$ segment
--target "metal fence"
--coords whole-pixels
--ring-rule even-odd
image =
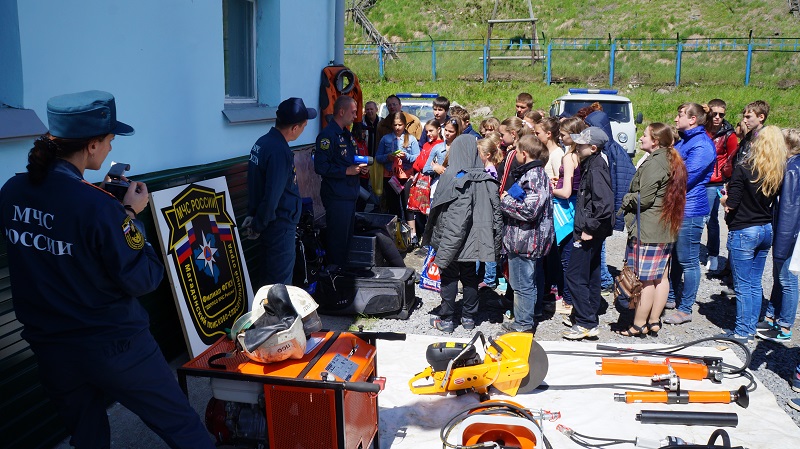
[[[501,75],[510,70],[529,78],[541,77],[544,83],[552,85],[554,69],[565,74],[562,78],[592,76],[596,78],[606,78],[611,87],[622,78],[627,78],[630,83],[680,85],[687,73],[694,82],[742,83],[747,86],[756,72],[764,82],[777,80],[794,85],[799,79],[793,68],[800,59],[800,38],[752,37],[739,38],[699,39],[686,38],[662,39],[608,38],[544,38],[539,41],[499,39],[437,40],[402,42],[393,43],[392,48],[399,58],[388,60],[384,46],[372,44],[349,44],[345,46],[346,62],[359,65],[359,70],[379,79],[387,79],[387,68],[412,79],[426,77],[423,72],[430,70],[430,79],[434,81],[443,77],[478,78],[485,82],[497,73]],[[663,73],[674,73],[674,78],[664,79]],[[769,55],[756,64],[758,54]],[[674,71],[664,69],[665,65],[674,65]],[[528,60],[523,63],[505,60]],[[541,61],[541,71],[536,69]]]

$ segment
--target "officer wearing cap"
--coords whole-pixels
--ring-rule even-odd
[[[343,267],[347,261],[347,252],[354,229],[356,202],[360,188],[359,173],[369,173],[366,164],[355,164],[356,144],[348,128],[352,125],[357,115],[357,106],[354,98],[343,96],[335,100],[333,118],[317,137],[314,158],[315,172],[322,177],[320,194],[326,213],[326,253],[328,264]]]
[[[317,115],[316,109],[305,107],[302,99],[293,97],[281,102],[278,108],[275,126],[266,134],[259,138],[252,148],[248,165],[248,215],[243,222],[242,227],[248,238],[258,237],[260,241],[260,272],[258,286],[278,283],[291,285],[295,256],[295,231],[300,218],[302,203],[298,187],[293,154],[289,144],[300,136],[305,128],[309,119],[314,119]]]
[[[110,432],[105,406],[107,396],[133,411],[173,448],[213,448],[212,440],[179,387],[149,330],[149,316],[136,297],[155,290],[163,278],[164,267],[143,234],[143,226],[135,217],[149,205],[146,184],[132,181],[122,201],[83,179],[84,170],[100,170],[110,150],[115,135],[133,135],[133,128],[117,120],[114,96],[104,91],[89,91],[52,97],[46,106],[50,132],[36,140],[28,156],[27,172],[14,176],[0,189],[0,228],[6,240],[15,317],[24,325],[22,335],[36,354],[42,383],[71,435],[71,445],[77,448],[109,448]]]

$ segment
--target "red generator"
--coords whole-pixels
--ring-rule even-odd
[[[186,376],[211,378],[212,396],[206,411],[206,425],[219,444],[237,448],[304,449],[367,449],[372,444],[378,449],[378,392],[383,388],[383,379],[376,377],[375,333],[316,332],[308,340],[305,356],[301,359],[265,364],[251,361],[242,353],[234,353],[234,342],[226,338],[221,339],[204,352],[178,369],[178,379],[182,389],[187,392]]]

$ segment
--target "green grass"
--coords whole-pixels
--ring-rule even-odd
[[[672,124],[678,105],[690,101],[704,103],[713,98],[723,98],[729,105],[729,121],[736,123],[745,104],[758,99],[766,100],[772,107],[768,123],[784,127],[797,127],[800,114],[800,78],[795,70],[800,60],[800,52],[757,52],[753,53],[750,86],[744,87],[746,51],[706,52],[683,52],[680,85],[675,87],[676,55],[674,51],[617,51],[616,56],[614,87],[633,100],[635,112],[643,112],[645,124],[658,121]],[[576,51],[560,50],[553,52],[551,60],[553,86],[544,84],[544,64],[521,61],[499,61],[490,66],[490,82],[482,83],[483,68],[481,51],[437,51],[437,82],[431,82],[431,52],[401,53],[399,61],[386,61],[384,78],[380,77],[375,55],[347,55],[345,63],[359,75],[365,100],[383,101],[387,95],[397,92],[437,92],[472,110],[488,105],[492,115],[502,119],[513,115],[514,100],[519,92],[528,91],[534,96],[536,108],[548,109],[552,100],[565,93],[568,87],[607,87],[609,83],[609,53],[605,51]],[[696,3],[687,8],[686,2],[634,0],[622,4],[613,0],[588,0],[584,2],[541,1],[533,2],[539,36],[570,38],[600,37],[606,40],[609,34],[616,37],[667,39],[684,38],[746,38],[752,29],[754,37],[800,37],[800,21],[789,14],[784,0],[742,2],[727,0]],[[419,41],[455,39],[484,39],[494,2],[490,0],[441,0],[432,4],[409,3],[396,0],[379,0],[367,13],[378,29],[394,41]],[[526,2],[500,2],[499,18],[518,18],[527,16]],[[521,23],[495,26],[493,37],[531,36],[530,29]],[[360,30],[351,25],[347,29],[346,42],[351,43],[366,41]]]
[[[608,36],[620,38],[665,39],[747,38],[751,30],[755,38],[800,38],[800,21],[790,14],[784,0],[742,2],[727,0],[695,3],[688,7],[685,3],[671,0],[654,3],[648,0],[630,0],[621,4],[615,0],[593,0],[572,3],[552,0],[533,1],[534,14],[538,19],[536,36],[550,38],[598,38],[607,43]],[[490,17],[495,2],[488,0],[443,0],[423,5],[396,0],[378,0],[367,13],[379,31],[395,42],[461,39],[485,39],[487,32],[486,20]],[[746,66],[746,51],[708,52],[683,52],[680,84],[711,84],[743,86]],[[617,51],[615,68],[615,85],[669,86],[675,84],[676,52],[670,51]],[[579,51],[555,50],[551,58],[553,82],[608,86],[610,57],[607,51]],[[800,53],[782,52],[756,52],[753,57],[750,84],[759,87],[793,87],[800,82],[793,68],[799,61]],[[474,80],[483,78],[482,52],[438,51],[437,80]],[[431,80],[431,57],[429,52],[417,53],[400,53],[400,61],[386,61],[385,76],[388,81],[410,80],[423,82]],[[520,61],[495,61],[491,68],[491,79],[542,82],[544,64],[533,65]],[[376,56],[347,56],[347,63],[366,81],[380,81]],[[523,35],[532,36],[529,24],[496,24],[492,38],[507,38]],[[519,18],[528,16],[526,1],[501,2],[497,18]],[[351,43],[366,42],[366,36],[356,25],[347,26],[346,42]],[[500,51],[508,55],[526,55],[524,51]]]
[[[534,15],[537,19],[537,34],[545,33],[547,37],[602,37],[610,34],[615,37],[635,37],[674,38],[678,32],[683,37],[746,37],[751,29],[755,36],[773,36],[776,32],[785,37],[800,37],[800,21],[790,14],[786,0],[758,0],[746,2],[735,0],[718,0],[688,4],[678,0],[663,0],[656,2],[648,0],[587,0],[579,2],[565,2],[561,0],[533,0],[532,4]],[[396,40],[427,40],[429,35],[436,39],[484,38],[487,31],[486,20],[490,18],[494,4],[494,0],[439,0],[435,2],[409,2],[402,0],[378,0],[366,14],[383,34]],[[497,18],[528,18],[527,2],[520,0],[499,2]],[[524,23],[495,25],[493,36],[508,38],[525,33],[531,37],[530,26]],[[347,42],[365,41],[362,33],[356,27],[348,27],[346,38]]]

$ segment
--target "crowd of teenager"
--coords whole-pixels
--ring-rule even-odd
[[[505,293],[508,309],[504,330],[533,333],[546,308],[552,310],[569,326],[562,337],[575,340],[599,335],[598,311],[603,293],[612,291],[613,279],[607,268],[604,240],[615,231],[627,231],[626,253],[609,255],[631,268],[642,283],[641,297],[635,308],[632,322],[617,330],[620,335],[640,338],[660,332],[665,324],[686,325],[691,322],[701,276],[700,248],[703,231],[707,229],[707,271],[732,285],[736,299],[736,326],[720,336],[749,344],[757,338],[789,343],[798,305],[798,277],[790,267],[800,225],[800,137],[797,130],[765,125],[770,112],[768,103],[757,100],[743,107],[741,119],[734,127],[726,118],[727,104],[718,98],[703,104],[691,102],[677,106],[673,124],[649,123],[638,142],[644,154],[635,164],[612,137],[610,121],[597,102],[568,117],[550,117],[543,111],[534,109],[532,95],[521,92],[515,101],[516,116],[505,118],[484,118],[474,130],[469,112],[440,96],[433,101],[434,118],[424,123],[404,112],[396,95],[387,98],[388,117],[379,119],[375,103],[367,103],[365,120],[357,133],[365,154],[375,155],[383,173],[373,170],[371,184],[384,197],[385,209],[410,223],[413,246],[421,245],[434,255],[441,274],[441,303],[430,325],[448,334],[459,324],[468,330],[474,328],[480,289],[497,287],[499,279],[507,281]],[[409,189],[425,176],[430,207],[408,206]],[[771,293],[764,297],[761,278],[772,249],[773,283]],[[728,229],[727,259],[720,258],[720,206]],[[463,287],[460,311],[455,309],[459,281]],[[791,383],[800,392],[800,364]]]

